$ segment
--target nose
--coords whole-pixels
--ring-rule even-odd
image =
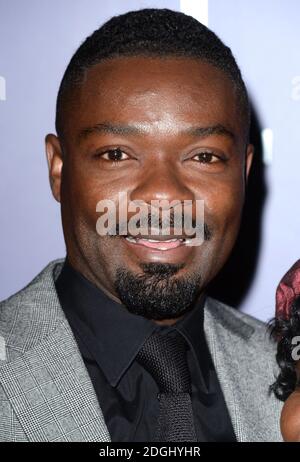
[[[130,194],[130,200],[141,200],[149,204],[150,204],[152,200],[157,200],[178,201],[182,202],[185,200],[195,200],[193,193],[189,188],[186,182],[176,167],[171,162],[160,160],[158,160],[156,164],[148,167],[147,172],[143,173],[138,182]]]

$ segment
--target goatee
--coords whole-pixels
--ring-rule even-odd
[[[157,320],[178,318],[192,309],[199,293],[201,285],[201,279],[199,275],[189,276],[176,276],[176,274],[184,265],[156,263],[145,263],[140,265],[143,271],[137,275],[125,268],[118,268],[116,275],[115,288],[122,302],[131,313],[142,316],[149,319]]]

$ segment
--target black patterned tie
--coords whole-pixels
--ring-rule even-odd
[[[152,376],[156,382],[159,388],[159,414],[155,437],[155,441],[168,442],[197,442],[195,431],[191,400],[191,382],[186,353],[187,344],[184,338],[177,330],[174,337],[157,333],[152,334],[146,341],[137,356],[137,360]]]

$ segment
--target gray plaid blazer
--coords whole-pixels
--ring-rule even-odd
[[[111,440],[90,379],[73,335],[59,302],[54,283],[62,267],[63,259],[50,262],[39,275],[23,289],[0,304],[0,441],[28,441],[32,442],[77,441],[106,442]],[[242,313],[236,311],[208,297],[205,308],[205,333],[238,441],[282,441],[279,426],[281,403],[268,394],[268,388],[274,379],[276,371],[274,347],[267,338],[265,324]]]

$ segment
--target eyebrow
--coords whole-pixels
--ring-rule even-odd
[[[104,134],[128,135],[146,135],[147,131],[138,126],[130,125],[124,125],[114,124],[107,122],[99,123],[95,125],[90,127],[86,127],[81,130],[78,135],[79,140],[85,139],[91,134],[95,133]],[[202,127],[191,127],[179,133],[188,135],[196,137],[204,138],[208,136],[217,135],[225,136],[235,140],[235,134],[230,130],[221,124],[218,124],[210,126]]]

